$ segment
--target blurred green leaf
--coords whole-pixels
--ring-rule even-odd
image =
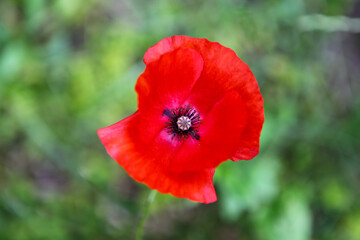
[[[277,178],[279,170],[279,165],[278,161],[270,157],[259,156],[257,159],[252,162],[242,161],[234,163],[229,161],[221,165],[217,170],[215,176],[215,181],[220,187],[221,194],[220,197],[222,199],[221,206],[224,217],[230,220],[236,220],[242,212],[246,210],[253,211],[257,211],[262,205],[267,203],[275,197],[278,191],[278,180]]]
[[[285,240],[289,239],[300,240],[306,240],[311,238],[311,214],[309,206],[304,193],[298,190],[294,190],[288,189],[281,197],[279,202],[278,202],[270,208],[264,209],[259,211],[254,215],[254,219],[256,226],[255,230],[260,238],[258,239],[271,240]]]

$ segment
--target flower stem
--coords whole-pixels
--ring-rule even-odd
[[[155,198],[157,191],[155,190],[151,190],[148,197],[144,207],[142,215],[138,226],[136,230],[136,240],[142,240],[143,238],[143,236],[145,225],[150,213],[150,209],[153,202]]]

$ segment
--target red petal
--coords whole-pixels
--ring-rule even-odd
[[[203,120],[199,128],[200,140],[198,141],[190,141],[188,140],[184,142],[174,158],[171,162],[171,169],[175,171],[193,170],[198,170],[217,167],[220,163],[225,161],[233,156],[236,151],[239,144],[243,129],[245,128],[247,121],[247,115],[244,103],[240,95],[235,91],[230,91],[217,103],[213,107]]]
[[[237,90],[242,93],[243,98],[250,99],[246,102],[246,106],[248,115],[248,119],[251,119],[252,123],[247,126],[243,132],[239,146],[239,147],[235,155],[231,159],[235,161],[242,160],[249,160],[255,157],[259,152],[259,148],[260,136],[264,121],[263,99],[260,92],[254,76],[253,77],[252,81],[245,82],[245,85],[239,86]]]
[[[166,141],[161,132],[155,135],[151,141],[145,143],[141,136],[143,134],[147,134],[146,129],[142,128],[145,121],[140,112],[136,112],[131,116],[111,126],[98,130],[98,134],[109,155],[117,161],[128,173],[131,177],[140,182],[144,183],[149,187],[157,190],[162,193],[169,193],[177,197],[186,198],[195,201],[209,203],[216,201],[216,196],[213,184],[213,175],[216,169],[212,169],[190,172],[172,172],[168,170],[168,164],[177,148],[172,141]],[[151,138],[144,138],[148,140]]]
[[[244,130],[237,147],[238,150],[232,158],[234,160],[246,159],[247,160],[251,159],[257,155],[259,151],[259,139],[264,120],[263,101],[258,85],[254,76],[246,64],[237,57],[234,51],[219,44],[205,39],[201,39],[184,36],[174,36],[162,40],[146,52],[144,58],[144,63],[149,64],[155,61],[168,52],[181,47],[191,48],[200,53],[204,60],[204,65],[202,73],[192,90],[187,102],[192,103],[199,111],[201,115],[205,115],[212,107],[217,102],[230,90],[236,90],[243,99],[248,117],[248,124]],[[241,109],[234,108],[234,112]]]
[[[189,95],[192,89],[199,77],[203,69],[204,62],[200,54],[193,50],[188,48],[181,47],[173,51],[165,53],[160,57],[152,62],[147,64],[146,68],[143,74],[139,77],[135,88],[138,94],[138,105],[140,111],[150,111],[154,106],[158,106],[164,109],[167,108],[179,107]]]

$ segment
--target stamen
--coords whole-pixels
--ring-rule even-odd
[[[163,112],[163,114],[169,117],[169,118],[173,118],[174,116],[174,115],[169,109],[165,109]]]

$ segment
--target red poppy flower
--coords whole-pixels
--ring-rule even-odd
[[[169,193],[177,197],[186,198],[193,201],[208,203],[216,201],[216,195],[213,184],[213,175],[217,166],[228,159],[235,161],[252,159],[259,153],[259,138],[264,120],[263,101],[259,88],[254,76],[247,65],[237,57],[234,51],[217,43],[206,40],[184,36],[174,36],[162,40],[145,53],[144,60],[146,66],[145,70],[139,77],[135,87],[138,97],[138,110],[132,115],[108,127],[98,130],[98,134],[109,155],[117,161],[127,172],[131,177],[162,193]]]

